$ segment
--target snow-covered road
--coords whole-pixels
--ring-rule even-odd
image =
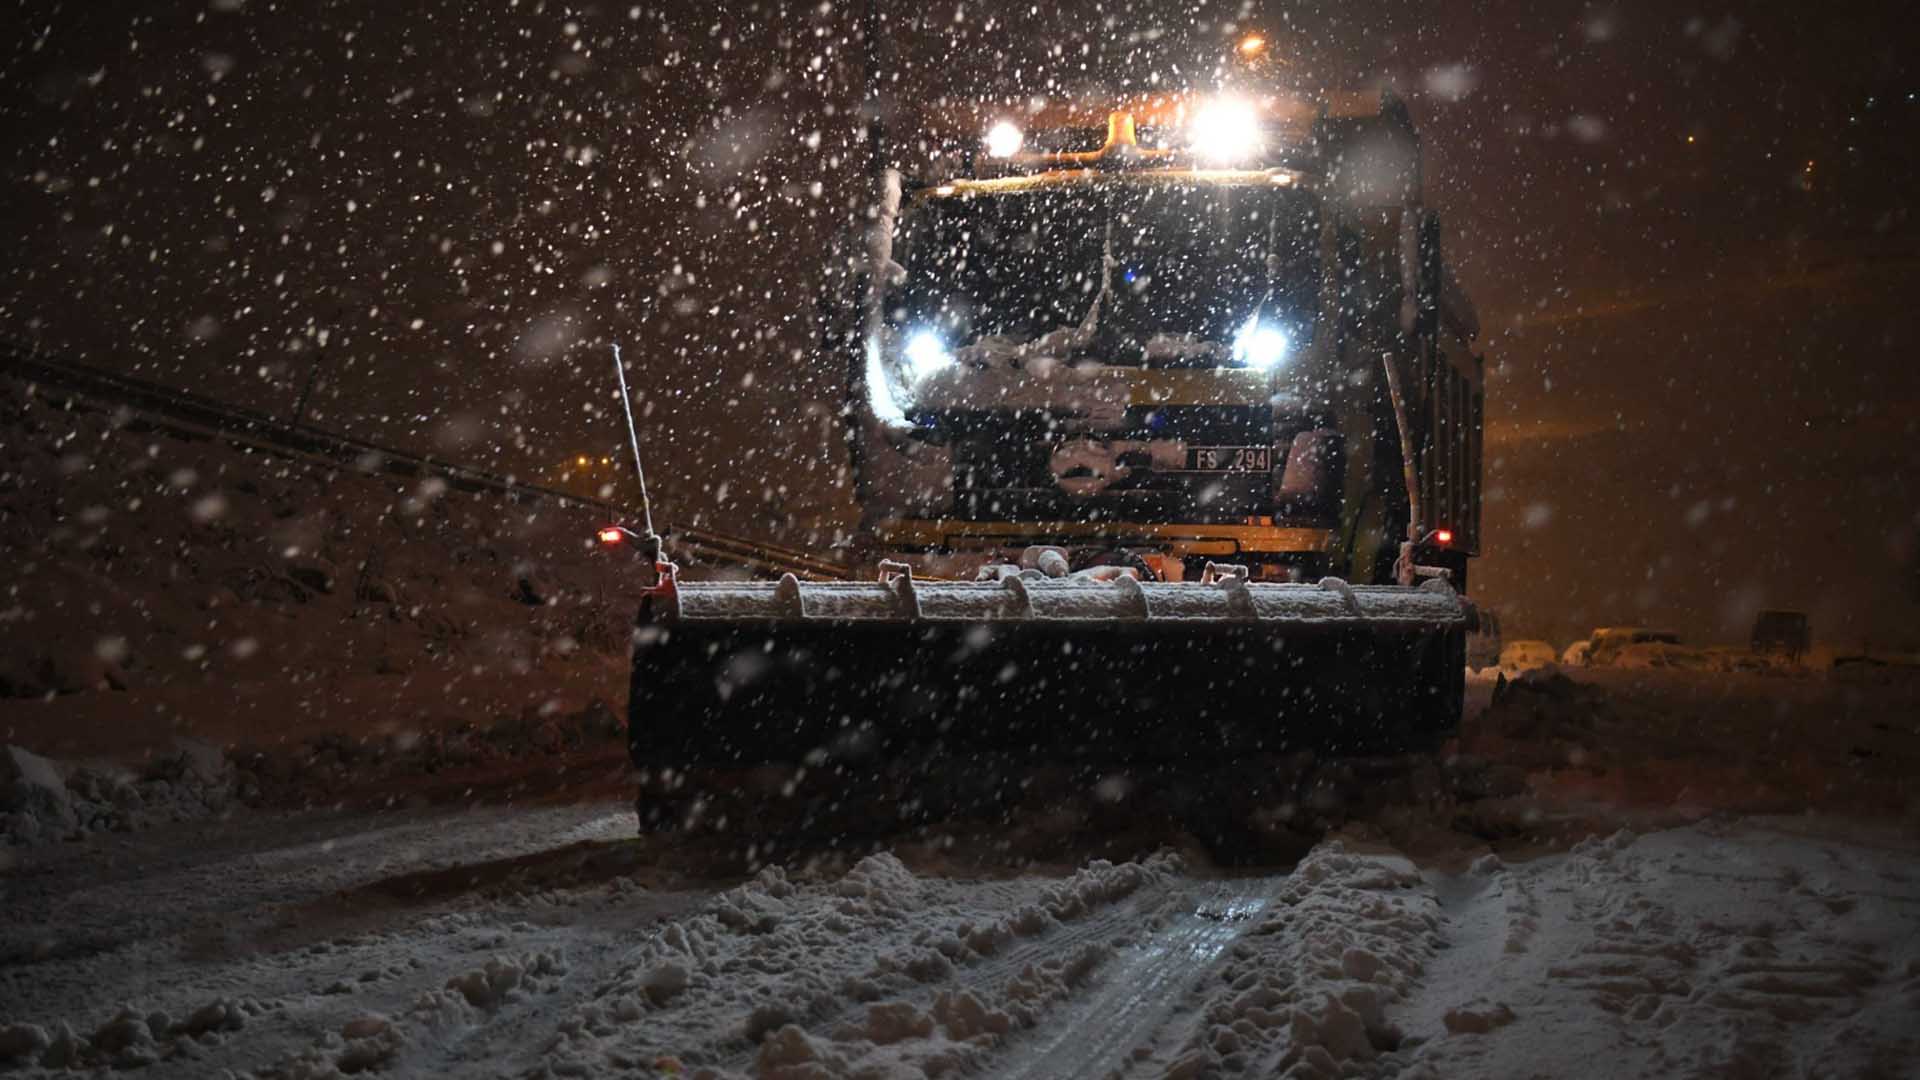
[[[249,817],[39,849],[8,870],[0,954],[0,1058],[22,1076],[67,1065],[137,1067],[145,1077],[324,1076],[373,1070],[388,1076],[732,1075],[778,1077],[985,1075],[1022,1077],[1912,1075],[1920,1034],[1920,872],[1894,833],[1867,838],[1812,819],[1714,819],[1640,836],[1622,830],[1528,860],[1460,849],[1415,860],[1350,834],[1329,839],[1287,872],[1225,878],[1170,855],[1049,872],[965,876],[921,851],[826,857],[715,881],[695,845],[632,839],[624,806],[591,805]]]

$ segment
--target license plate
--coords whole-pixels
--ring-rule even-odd
[[[1272,450],[1270,446],[1189,447],[1187,453],[1187,471],[1220,472],[1270,472]]]

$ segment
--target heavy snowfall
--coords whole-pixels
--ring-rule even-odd
[[[161,0],[139,5],[22,0],[0,60],[0,936],[0,1078],[692,1077],[780,1080],[1920,1076],[1920,233],[1912,207],[1920,98],[1906,6],[1268,0],[985,2]],[[685,583],[765,584],[755,604],[801,615],[801,578],[859,577],[880,615],[922,621],[913,574],[972,578],[979,535],[1029,537],[1008,493],[1078,517],[985,570],[1029,621],[1151,622],[1141,578],[1251,621],[1250,588],[1322,590],[1272,622],[1362,614],[1353,587],[1429,587],[1388,612],[1409,640],[1474,606],[1462,715],[1429,745],[1273,748],[1208,763],[1041,754],[1039,741],[843,768],[835,745],[780,764],[641,769],[629,745],[635,650],[675,631],[635,622],[663,592],[647,545],[656,523]],[[1307,680],[1230,653],[1195,670],[1085,670],[1069,647],[942,698],[986,709],[1035,684],[1114,723],[1048,733],[1079,749],[1169,702],[1207,720],[1220,688],[1283,699]],[[767,666],[809,657],[714,650],[716,676],[683,679],[691,739]],[[1167,102],[1216,94],[1266,160],[1205,161]],[[971,202],[1034,189],[1061,200],[997,249]],[[1059,569],[1091,599],[1051,610],[1026,583]],[[1397,700],[1364,649],[1350,701]],[[821,726],[882,731],[900,715],[812,716]],[[1166,550],[1071,550],[1122,533]],[[1283,87],[1254,110],[1227,84]],[[1099,112],[1061,137],[1044,117]]]

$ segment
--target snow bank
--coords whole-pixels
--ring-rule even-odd
[[[26,846],[84,837],[90,833],[136,831],[161,824],[223,816],[254,806],[299,806],[318,801],[333,801],[354,790],[398,778],[418,778],[455,770],[517,765],[603,747],[624,737],[624,722],[605,701],[594,699],[578,710],[530,706],[519,715],[484,726],[466,722],[372,734],[335,733],[275,744],[271,730],[257,734],[262,744],[226,749],[204,740],[175,735],[168,748],[134,767],[111,763],[51,760],[13,745],[0,750],[0,846]]]
[[[1781,652],[1759,652],[1736,646],[1695,646],[1665,641],[1614,643],[1597,650],[1591,640],[1581,640],[1569,646],[1562,660],[1566,665],[1629,670],[1670,670],[1709,673],[1759,673],[1786,676],[1810,676],[1831,670],[1835,663],[1835,652],[1830,648],[1813,649],[1798,657]]]
[[[226,813],[234,799],[236,771],[223,750],[203,741],[176,736],[172,750],[153,759],[138,775],[114,766],[95,767],[54,762],[10,745],[0,752],[0,835],[8,845],[32,845],[104,831],[126,832],[164,822],[200,819]]]
[[[1496,683],[1489,706],[1462,723],[1459,755],[1486,762],[1485,777],[1500,782],[1454,821],[1486,837],[1563,834],[1567,843],[1591,826],[1595,813],[1657,813],[1672,821],[1691,819],[1716,809],[1746,812],[1794,812],[1814,808],[1876,817],[1920,815],[1911,780],[1913,716],[1920,715],[1920,681],[1910,673],[1872,685],[1843,683],[1841,674],[1801,680],[1770,672],[1700,674],[1688,669],[1621,670],[1594,667],[1531,672]],[[1651,649],[1672,649],[1671,644],[1649,643]]]

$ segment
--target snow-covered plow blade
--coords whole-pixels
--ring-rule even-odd
[[[1463,696],[1464,648],[1473,608],[1441,582],[1421,588],[1350,586],[1332,579],[1319,584],[1167,583],[1025,576],[993,582],[934,582],[901,577],[875,582],[677,583],[669,576],[643,600],[635,631],[629,715],[631,755],[640,769],[882,763],[894,758],[998,753],[1147,764],[1293,751],[1378,752],[1431,745],[1458,725]]]

